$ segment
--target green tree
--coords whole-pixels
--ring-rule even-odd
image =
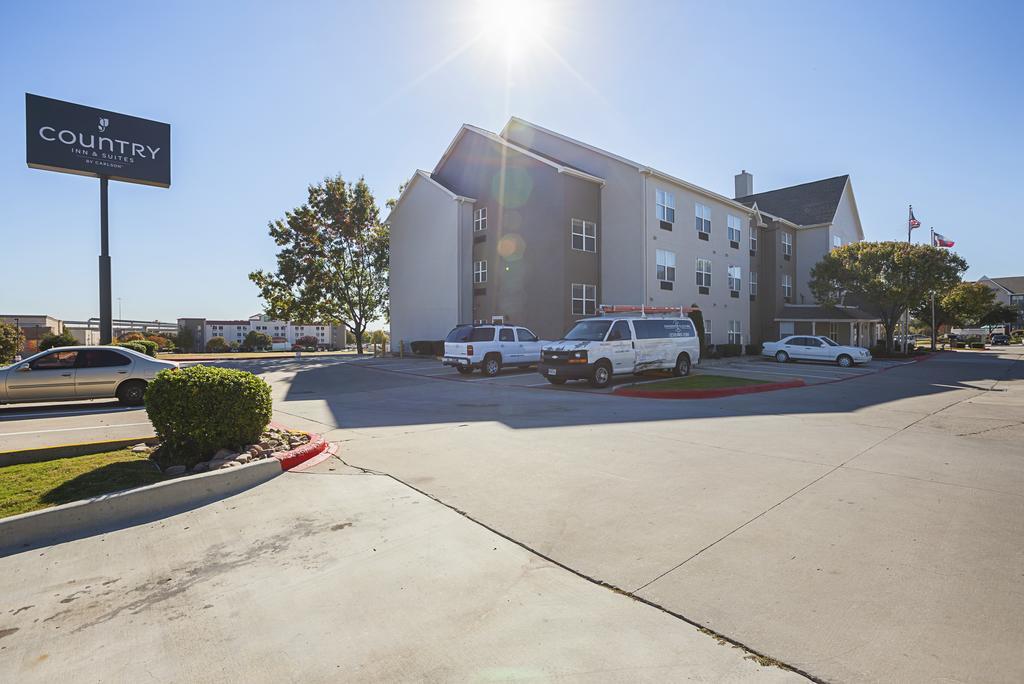
[[[921,304],[933,291],[940,292],[950,289],[956,284],[967,267],[966,261],[951,251],[926,245],[900,242],[857,242],[832,250],[812,268],[809,286],[816,299],[822,304],[854,303],[866,311],[879,317],[886,332],[887,347],[891,352],[897,326],[905,311]]]
[[[272,338],[265,333],[254,330],[250,330],[245,337],[242,346],[245,350],[252,351],[269,349],[272,345]]]
[[[221,353],[229,351],[230,347],[223,337],[213,337],[207,341],[205,348],[206,352],[217,353]]]
[[[1020,310],[1015,307],[1006,304],[1002,302],[996,302],[991,309],[982,316],[978,321],[980,325],[994,325],[1011,324],[1015,323],[1020,315]]]
[[[69,331],[65,329],[62,333],[58,334],[51,333],[44,335],[39,344],[39,350],[42,351],[57,347],[73,346],[79,343]]]
[[[947,313],[950,324],[963,327],[967,327],[977,325],[985,314],[992,310],[996,302],[994,292],[988,287],[983,284],[971,282],[961,282],[946,292],[941,298],[941,308]]]
[[[309,350],[316,350],[319,343],[316,337],[311,335],[306,335],[297,339],[295,343],[296,346]]]
[[[0,322],[0,365],[12,363],[15,357],[22,352],[24,345],[24,336],[19,327],[14,325]]]
[[[286,214],[284,219],[269,223],[269,233],[279,248],[276,272],[257,271],[249,274],[266,303],[266,313],[278,319],[342,322],[354,335],[358,352],[362,352],[364,335],[369,323],[387,314],[389,239],[387,227],[381,224],[377,206],[369,188],[362,178],[355,183],[347,183],[339,176],[308,187],[308,202]]]
[[[184,351],[189,352],[195,352],[196,340],[195,335],[191,328],[185,327],[180,327],[176,339],[177,346]]]

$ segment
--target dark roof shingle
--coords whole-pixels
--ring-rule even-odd
[[[813,225],[832,221],[840,201],[849,176],[843,175],[836,177],[750,195],[735,200],[747,206],[752,206],[756,203],[758,208],[770,214],[783,218],[799,225]]]
[[[1015,277],[1005,277],[987,278],[990,280],[998,284],[1013,293],[1016,294],[1024,293],[1024,276],[1017,276]]]

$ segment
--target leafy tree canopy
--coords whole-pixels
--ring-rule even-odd
[[[40,340],[39,347],[39,351],[44,351],[52,348],[59,347],[73,346],[78,344],[78,342],[69,330],[65,330],[59,334],[50,333],[46,335]]]
[[[341,322],[354,334],[358,352],[362,352],[363,338],[369,323],[387,315],[389,240],[387,227],[381,224],[373,195],[363,179],[349,184],[338,176],[309,187],[307,202],[287,213],[284,219],[269,223],[269,231],[279,248],[276,272],[258,271],[249,274],[266,303],[266,313],[278,319]]]
[[[24,336],[20,329],[15,325],[0,322],[0,365],[12,363],[16,355],[20,354],[24,346]]]
[[[897,325],[904,312],[921,304],[933,291],[940,292],[953,288],[967,268],[967,261],[951,251],[926,245],[900,242],[857,242],[832,250],[812,269],[809,286],[816,299],[823,304],[853,303],[880,318],[891,348]]]

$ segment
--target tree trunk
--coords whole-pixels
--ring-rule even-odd
[[[362,355],[363,351],[363,337],[364,331],[358,327],[354,332],[354,334],[356,341],[357,350],[357,354]]]

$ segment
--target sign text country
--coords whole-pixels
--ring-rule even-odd
[[[29,167],[92,176],[103,176],[116,180],[166,187],[170,186],[170,126],[166,124],[26,93],[26,118],[27,160]]]

